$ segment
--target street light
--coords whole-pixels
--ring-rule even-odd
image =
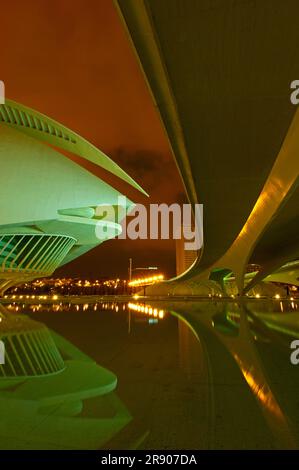
[[[164,275],[162,274],[158,275],[145,278],[139,278],[129,282],[129,286],[133,287],[137,287],[142,286],[153,284],[153,283],[161,281],[164,279]]]
[[[129,282],[131,282],[132,278],[132,273],[133,271],[142,270],[158,270],[158,267],[156,266],[141,267],[137,267],[133,268],[133,259],[131,258],[129,258]]]
[[[145,286],[148,285],[161,281],[164,279],[164,275],[161,274],[159,275],[148,276],[147,278],[140,278],[133,281],[132,280],[132,275],[133,271],[157,271],[158,267],[157,266],[137,267],[133,268],[133,264],[132,259],[131,257],[129,260],[129,279],[128,286],[131,287],[139,287],[139,286],[144,288],[144,296],[145,294]]]

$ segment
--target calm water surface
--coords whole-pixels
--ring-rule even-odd
[[[296,302],[251,301],[241,305],[234,302],[192,302],[155,303],[135,301],[123,303],[90,300],[80,304],[58,303],[51,305],[2,304],[0,334],[6,346],[7,361],[0,371],[0,448],[35,449],[57,449],[66,448],[89,449],[248,449],[299,448],[299,367],[290,363],[290,342],[299,336],[299,312]]]

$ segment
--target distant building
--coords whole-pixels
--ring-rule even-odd
[[[196,250],[185,250],[185,241],[183,237],[177,240],[176,241],[176,274],[179,275],[186,271],[194,262],[196,259],[198,255],[198,251]]]

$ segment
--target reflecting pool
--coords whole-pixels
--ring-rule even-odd
[[[272,301],[258,299],[241,302],[229,301],[170,301],[152,302],[146,298],[120,302],[105,299],[87,298],[80,301],[57,301],[53,303],[6,302],[0,305],[0,340],[5,344],[5,364],[0,365],[0,449],[269,449],[286,449],[299,448],[299,366],[291,363],[291,342],[299,336],[299,308],[296,300]]]

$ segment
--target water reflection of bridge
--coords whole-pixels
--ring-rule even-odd
[[[209,300],[198,302],[151,302],[138,299],[127,303],[105,302],[79,306],[67,304],[56,312],[48,305],[33,313],[34,316],[45,315],[49,322],[62,326],[59,316],[65,314],[64,331],[69,334],[69,319],[82,315],[81,321],[87,325],[94,316],[101,318],[105,314],[114,335],[113,345],[121,340],[121,369],[125,367],[127,353],[123,346],[132,338],[134,347],[127,357],[131,360],[137,353],[145,364],[155,353],[167,366],[167,370],[162,368],[159,373],[168,377],[175,363],[185,374],[184,392],[176,394],[182,400],[190,400],[188,419],[198,420],[198,425],[192,421],[185,423],[183,417],[177,425],[198,430],[198,435],[193,433],[189,441],[199,448],[298,448],[299,436],[297,401],[298,370],[290,362],[290,341],[299,337],[297,302],[287,301],[271,302],[263,300],[241,303],[234,301],[213,302]],[[15,364],[14,373],[5,378],[0,365],[0,404],[3,427],[10,430],[8,435],[0,426],[1,441],[1,446],[54,448],[63,447],[93,448],[112,445],[111,438],[127,449],[132,435],[142,447],[142,438],[152,427],[153,401],[147,404],[148,413],[142,408],[136,385],[147,377],[145,385],[151,383],[151,373],[155,378],[153,364],[141,374],[138,368],[125,373],[134,378],[134,385],[129,387],[130,400],[141,410],[143,428],[138,415],[133,419],[115,393],[116,379],[114,374],[99,366],[75,346],[40,323],[14,313],[12,308],[9,315],[10,327],[2,322],[0,338],[18,332],[21,343],[14,341],[9,348],[10,363]],[[147,345],[137,340],[136,332],[147,325],[152,330],[162,328],[165,333],[169,331],[168,319],[178,317],[178,351],[172,350],[173,357],[164,357],[169,346],[163,341],[163,350],[156,341]],[[99,344],[108,329],[102,330],[88,327],[88,349],[98,356]],[[169,404],[168,420],[170,415],[177,416],[172,406],[180,410],[183,403],[175,400]],[[116,321],[123,325],[121,337],[117,336]],[[77,331],[75,345],[80,345],[80,335]],[[29,363],[36,366],[34,377]],[[162,434],[166,432],[161,423],[158,427]],[[59,427],[59,443],[54,435]],[[159,323],[148,322],[152,318],[158,319]],[[28,437],[26,443],[19,432]],[[29,373],[25,378],[23,368]],[[53,376],[53,366],[57,369]]]

